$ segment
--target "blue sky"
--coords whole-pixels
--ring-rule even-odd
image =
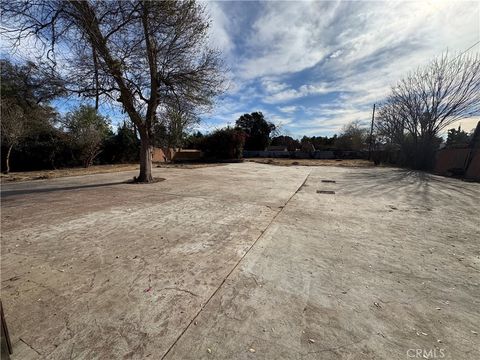
[[[204,1],[211,20],[209,44],[222,51],[227,69],[228,91],[217,100],[212,112],[202,115],[202,121],[195,129],[206,132],[228,125],[233,125],[238,117],[247,112],[262,111],[268,120],[274,122],[283,134],[299,137],[306,135],[332,135],[339,132],[350,121],[359,120],[367,125],[370,120],[373,103],[379,103],[388,93],[390,88],[403,76],[447,50],[453,55],[462,52],[480,40],[480,1],[466,1],[285,1]],[[110,106],[102,108],[117,124],[125,117],[119,110]],[[55,104],[63,112],[78,104],[78,100],[60,99]],[[469,131],[479,119],[461,120],[462,127]],[[23,55],[31,53],[31,44],[24,44]],[[480,43],[469,51],[480,52]],[[17,55],[22,56],[22,48]]]
[[[436,1],[409,2],[335,1],[298,1],[240,2],[225,1],[205,3],[212,18],[211,44],[223,51],[229,70],[230,90],[218,101],[213,113],[204,116],[200,129],[207,130],[233,123],[244,112],[262,111],[269,120],[280,126],[281,133],[299,137],[303,135],[330,135],[341,130],[342,126],[355,119],[369,124],[373,103],[381,101],[388,93],[389,88],[405,74],[447,50],[453,54],[463,51],[480,40],[480,2]],[[474,127],[475,119],[461,121],[466,130]],[[469,51],[480,53],[480,44]]]

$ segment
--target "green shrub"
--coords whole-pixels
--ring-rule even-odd
[[[228,127],[217,130],[203,138],[199,148],[205,153],[206,158],[225,159],[241,159],[243,154],[243,149],[246,137],[244,132],[242,130]]]

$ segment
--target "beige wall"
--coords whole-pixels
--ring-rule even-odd
[[[203,158],[203,154],[200,150],[186,149],[181,149],[176,151],[172,148],[154,148],[152,157],[152,161],[159,163],[167,162],[172,160],[176,161],[180,161],[197,160]]]
[[[463,169],[465,170],[465,179],[480,180],[480,149],[458,148],[447,148],[449,149],[444,149],[437,152],[436,162],[434,172],[440,175],[452,175],[448,173],[453,169]],[[473,157],[468,168],[469,169],[464,169],[466,165],[467,158],[470,154],[471,151],[474,151]]]

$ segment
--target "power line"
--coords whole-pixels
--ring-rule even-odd
[[[475,43],[470,47],[462,53],[461,52],[461,56],[464,52],[465,53],[471,49],[478,44],[480,44],[480,40]]]
[[[451,60],[451,62],[452,62],[470,50],[476,46],[476,45],[480,44],[480,40],[478,41],[464,51]]]

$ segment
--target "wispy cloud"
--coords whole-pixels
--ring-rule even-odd
[[[263,108],[272,117],[288,119],[285,123],[284,130],[300,136],[305,132],[323,134],[339,131],[345,123],[354,120],[370,121],[372,104],[381,100],[388,94],[389,88],[407,73],[447,50],[451,53],[461,52],[480,39],[480,3],[463,1],[381,2],[357,1],[353,2],[335,1],[297,1],[293,2],[267,2],[215,3],[217,7],[213,18],[224,30],[216,32],[228,36],[229,42],[222,40],[228,47],[233,82],[240,84],[230,96],[245,113]],[[480,51],[479,44],[471,51]],[[221,116],[229,116],[224,111]]]
[[[298,108],[298,106],[292,105],[293,106],[288,106],[278,107],[278,108],[280,112],[290,114],[295,112]]]
[[[307,84],[301,85],[298,89],[290,88],[285,88],[280,91],[271,93],[263,97],[263,102],[268,103],[280,103],[308,96],[328,93],[332,90],[328,88],[324,84]]]
[[[243,113],[262,110],[271,121],[282,123],[283,131],[299,136],[305,133],[323,135],[339,131],[345,123],[354,120],[369,121],[372,104],[383,100],[390,89],[401,77],[447,50],[453,54],[465,50],[480,39],[480,3],[476,1],[391,1],[380,2],[362,1],[267,1],[263,2],[235,1],[205,1],[204,5],[211,18],[210,44],[223,52],[228,70],[229,89],[210,114],[205,114],[202,127],[205,131],[227,124],[232,124]],[[33,43],[25,42],[16,56],[26,58],[40,49]],[[2,39],[2,55],[9,53],[6,42]],[[480,52],[480,44],[470,51]],[[465,119],[464,124],[474,123]]]

